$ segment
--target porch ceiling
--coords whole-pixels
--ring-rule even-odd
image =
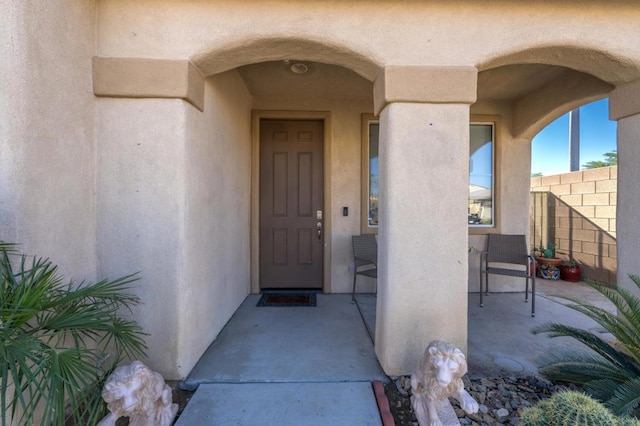
[[[339,66],[315,62],[290,60],[288,63],[284,61],[276,61],[257,63],[240,67],[237,69],[253,97],[266,98],[315,99],[319,98],[330,99],[360,99],[373,101],[373,84],[353,71]],[[290,69],[290,64],[303,63],[309,68],[305,74],[295,74]]]
[[[338,66],[316,62],[292,60],[288,61],[270,61],[242,66],[237,69],[251,94],[258,98],[303,99],[347,99],[372,100],[373,87],[372,83],[351,70]],[[493,68],[478,73],[478,102],[485,101],[514,102],[536,92],[558,80],[577,79],[584,78],[586,74],[564,67],[544,64],[515,64]],[[304,63],[310,69],[305,74],[296,74],[290,71],[290,65],[299,62]]]
[[[540,64],[520,64],[500,67],[483,71],[478,74],[478,100],[514,100],[524,96],[543,86],[551,81],[568,69],[563,67]]]

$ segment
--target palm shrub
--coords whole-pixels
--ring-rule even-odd
[[[543,355],[538,361],[539,372],[550,379],[583,385],[584,390],[600,401],[616,415],[638,414],[640,403],[640,298],[631,291],[618,287],[609,288],[590,281],[590,286],[598,291],[614,304],[617,309],[617,315],[595,306],[583,303],[572,298],[564,297],[573,303],[569,307],[584,314],[597,323],[615,339],[611,344],[596,334],[582,329],[557,323],[548,323],[532,329],[534,334],[547,333],[551,337],[565,336],[575,339],[584,344],[587,348],[579,349],[564,347],[557,347]],[[640,276],[630,275],[632,281],[640,293]]]
[[[57,267],[47,259],[33,258],[17,254],[13,244],[0,243],[0,408],[3,426],[16,421],[21,424],[62,425],[68,422],[79,425],[95,424],[106,412],[106,406],[101,398],[100,392],[106,378],[123,358],[144,358],[146,348],[142,330],[134,321],[122,318],[119,313],[122,308],[130,308],[141,301],[129,292],[131,283],[138,279],[134,274],[110,281],[105,280],[89,285],[65,283],[57,272]]]

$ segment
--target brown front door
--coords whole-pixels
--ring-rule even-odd
[[[323,120],[272,120],[262,119],[260,126],[260,288],[322,288],[323,278],[323,242],[324,238],[323,185]]]

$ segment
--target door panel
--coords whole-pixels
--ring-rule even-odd
[[[264,120],[260,123],[260,288],[322,288],[323,278],[323,219],[317,219],[317,212],[323,211],[323,122],[319,120]]]

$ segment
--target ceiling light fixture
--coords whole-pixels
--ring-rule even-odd
[[[306,64],[299,62],[298,63],[294,63],[289,66],[290,70],[295,74],[304,74],[308,72],[309,68]]]

